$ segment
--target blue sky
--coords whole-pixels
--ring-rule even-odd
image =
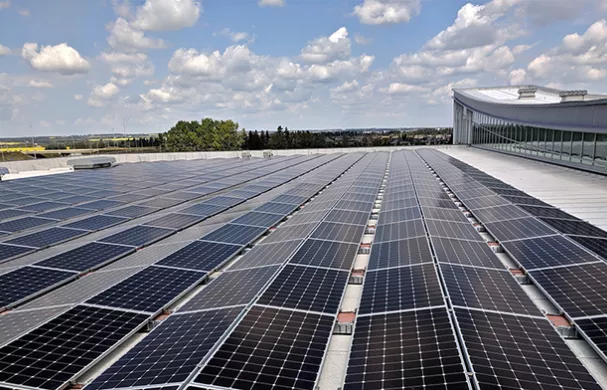
[[[523,84],[531,83],[564,88],[584,88],[594,92],[607,92],[607,3],[602,0],[499,0],[471,3],[455,0],[217,0],[0,0],[0,136],[90,134],[120,132],[125,122],[127,132],[156,132],[168,130],[176,121],[209,117],[234,119],[247,129],[267,129],[282,125],[294,129],[431,126],[451,125],[450,91],[454,87]]]

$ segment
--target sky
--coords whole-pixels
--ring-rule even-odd
[[[1,137],[109,133],[153,133],[166,131],[179,120],[199,120],[205,117],[236,120],[245,129],[275,129],[279,124],[294,129],[321,129],[387,127],[448,126],[452,123],[451,89],[459,87],[536,84],[566,89],[586,89],[594,93],[607,93],[607,0],[501,0],[469,2],[457,0],[9,0],[0,0],[0,133]]]

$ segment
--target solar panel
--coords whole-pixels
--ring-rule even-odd
[[[269,228],[279,223],[284,217],[283,215],[277,214],[256,212],[252,211],[236,219],[232,222],[236,224]]]
[[[422,212],[425,218],[432,219],[442,220],[456,222],[470,222],[467,218],[459,209],[455,210],[454,209],[438,208],[424,206],[422,208]],[[381,221],[381,214],[380,219]]]
[[[581,319],[574,321],[580,331],[581,330],[582,334],[597,351],[605,357],[607,354],[607,317],[597,317],[593,318]]]
[[[67,206],[67,204],[65,203],[47,201],[45,202],[36,203],[31,205],[20,207],[23,209],[28,211],[39,212],[43,212]]]
[[[601,229],[586,222],[580,221],[564,220],[560,219],[544,218],[539,218],[543,221],[562,233],[566,234],[586,236],[599,237],[607,238],[607,232]]]
[[[311,223],[307,224],[303,224],[292,226],[290,224],[286,224],[280,227],[271,233],[262,243],[275,243],[283,241],[288,241],[302,239],[307,237],[318,225],[317,223]]]
[[[164,208],[168,208],[174,206],[183,202],[182,200],[169,198],[156,198],[144,202],[139,204],[139,205],[143,206],[159,208],[163,209]]]
[[[15,304],[20,301],[36,293],[39,293],[51,287],[76,277],[76,273],[54,270],[50,270],[32,267],[23,267],[7,273],[0,275],[0,308]]]
[[[127,245],[135,247],[142,247],[153,243],[175,232],[174,230],[140,225],[141,226],[135,226],[126,230],[122,231],[100,240],[100,242],[112,243],[113,244]]]
[[[351,193],[346,193],[342,198],[344,200],[349,200],[361,202],[374,202],[376,198],[376,195],[374,194]]]
[[[55,316],[67,311],[70,307],[50,307],[37,310],[15,310],[4,312],[2,316],[0,316],[0,346],[5,344],[18,337],[28,332],[51,319]]]
[[[180,230],[184,229],[204,220],[204,217],[195,215],[172,213],[173,214],[168,214],[152,221],[145,223],[146,226],[152,226]]]
[[[280,266],[276,265],[272,266],[264,267],[222,273],[219,277],[208,284],[179,310],[180,312],[189,311],[203,310],[214,308],[242,305],[250,303],[262,290],[265,285],[271,280],[275,273],[279,270]]]
[[[525,268],[529,269],[560,266],[597,261],[599,259],[573,242],[562,236],[549,236],[545,237],[528,239],[509,242],[503,244],[504,249],[518,262]]]
[[[242,246],[229,244],[201,241],[195,241],[176,252],[166,257],[156,264],[201,271],[212,271],[225,262],[233,257],[242,250]]]
[[[15,198],[10,200],[5,200],[5,202],[14,206],[19,206],[21,207],[37,203],[44,201],[44,199],[42,198],[24,196],[26,197],[21,196],[23,197]]]
[[[513,219],[529,217],[529,214],[525,212],[517,206],[511,205],[506,205],[504,206],[500,206],[488,208],[474,210],[474,216],[480,221],[484,223],[490,222],[510,220]]]
[[[432,261],[430,250],[426,237],[422,237],[407,239],[378,243],[373,244],[367,269],[371,270],[396,267],[413,264],[428,262]]]
[[[500,269],[504,269],[504,265],[488,246],[486,243],[455,239],[451,239],[439,237],[432,237],[432,242],[437,260],[441,262],[483,267]]]
[[[357,244],[349,244],[345,243],[320,240],[308,239],[304,243],[289,262],[295,264],[299,264],[347,270],[350,270],[357,254],[359,245]]]
[[[132,349],[91,383],[87,388],[92,390],[155,385],[178,382],[186,380],[233,322],[244,308],[240,307],[170,316]]]
[[[350,275],[344,271],[331,270],[312,267],[303,267],[287,265],[278,275],[258,300],[257,304],[321,312],[336,313],[339,307],[344,290]]]
[[[272,198],[272,202],[281,203],[294,204],[299,205],[307,201],[308,197],[303,196],[287,195],[280,195],[273,199]]]
[[[483,238],[474,228],[470,223],[464,223],[435,220],[431,220],[427,219],[426,223],[430,237],[441,237],[483,242],[485,242]]]
[[[359,225],[367,225],[369,218],[369,212],[359,212],[344,210],[333,210],[326,216],[325,221]]]
[[[189,214],[200,216],[209,216],[214,215],[218,213],[227,209],[227,208],[223,206],[204,204],[198,204],[179,211],[180,213]]]
[[[129,220],[126,218],[116,217],[104,215],[96,215],[94,216],[64,225],[64,227],[92,231],[101,230],[119,224]]]
[[[329,222],[322,222],[313,232],[310,237],[313,238],[335,241],[359,243],[365,230],[365,225],[352,225]]]
[[[556,389],[554,388],[602,389],[600,387],[546,319],[471,310],[455,309],[456,315],[471,362],[473,370],[481,388]]]
[[[567,236],[579,244],[588,249],[601,256],[605,259],[607,259],[607,239],[594,238],[575,236]]]
[[[19,385],[45,389],[56,389],[64,387],[71,379],[102,355],[110,350],[121,340],[146,322],[149,316],[128,312],[82,306],[77,306],[0,349],[0,381],[10,385]]]
[[[283,215],[287,215],[291,213],[299,207],[299,205],[288,204],[280,203],[269,202],[255,209],[255,211],[259,212],[263,212],[272,213]]]
[[[155,212],[159,210],[159,209],[151,207],[147,207],[135,205],[128,206],[106,213],[106,215],[122,217],[129,218],[136,218],[150,214]]]
[[[288,226],[292,226],[300,224],[315,223],[320,222],[327,214],[327,210],[322,210],[311,212],[304,212],[305,209],[301,209],[303,210],[298,212],[288,219]]]
[[[53,268],[84,272],[101,266],[114,261],[130,253],[134,252],[134,248],[118,245],[107,244],[92,242],[63,253],[59,254],[37,263],[35,265]]]
[[[94,201],[95,199],[94,197],[82,195],[73,195],[75,196],[71,196],[64,198],[61,199],[61,202],[64,203],[74,205],[72,204],[77,204],[89,201]]]
[[[529,197],[529,195],[522,191],[511,188],[497,188],[497,187],[493,189],[494,192],[500,195],[521,196],[525,197]]]
[[[66,241],[89,233],[88,231],[59,227],[52,227],[47,229],[9,240],[5,243],[10,244],[29,246],[40,249]]]
[[[426,207],[442,208],[451,209],[458,209],[458,208],[452,200],[428,198],[424,198],[420,197],[419,200],[419,204]]]
[[[378,224],[382,225],[400,222],[403,221],[419,219],[422,217],[419,207],[415,206],[416,207],[411,207],[392,211],[388,212],[384,212],[380,213],[379,218]]]
[[[231,268],[231,270],[266,266],[276,264],[281,264],[295,251],[302,241],[300,240],[293,240],[289,241],[283,241],[275,243],[266,244],[265,241],[258,245],[256,245],[234,264]]]
[[[601,262],[597,263],[551,269],[536,270],[529,272],[535,283],[545,291],[549,297],[571,317],[580,317],[607,314],[607,302],[605,298],[607,294],[607,264]]]
[[[434,309],[402,312],[361,317],[357,319],[345,383],[344,390],[371,389],[469,389],[468,381],[447,312],[443,307]]]
[[[521,205],[520,208],[526,211],[530,214],[535,216],[560,219],[579,220],[579,219],[559,209],[551,207],[540,207],[524,205]]]
[[[246,245],[253,241],[266,232],[266,228],[241,225],[231,224],[227,224],[214,231],[207,234],[200,240],[208,241],[229,243],[241,245]]]
[[[114,200],[127,203],[135,202],[143,200],[149,198],[149,196],[130,193],[126,194],[124,194],[110,198],[112,199],[110,200]]]
[[[389,241],[400,240],[406,238],[410,238],[422,236],[425,236],[425,230],[421,219],[417,220],[413,220],[378,226],[376,230],[375,238],[374,242],[377,243]]]
[[[154,313],[163,308],[194,285],[200,283],[206,276],[206,272],[197,272],[170,268],[151,266],[86,301],[86,303],[110,307],[134,310]]]
[[[195,379],[196,383],[240,389],[313,389],[334,323],[334,317],[330,316],[298,312],[283,309],[265,308],[254,306],[248,313]]]
[[[473,210],[486,208],[490,208],[498,206],[506,205],[510,205],[510,202],[506,199],[500,196],[496,195],[489,195],[491,196],[486,196],[478,198],[468,199],[465,201],[465,205],[469,208]]]
[[[552,235],[556,232],[533,217],[512,220],[499,222],[486,223],[485,225],[488,231],[499,241],[505,241],[522,239]]]
[[[180,199],[186,201],[192,200],[197,198],[201,196],[200,194],[196,193],[188,192],[184,191],[180,191],[178,192],[174,192],[164,195],[168,198]]]
[[[365,314],[403,310],[433,306],[444,305],[443,297],[434,264],[424,264],[405,267],[400,267],[368,272],[365,278],[364,286],[359,308],[359,314]]]
[[[537,206],[552,207],[552,206],[535,198],[534,198],[527,196],[510,196],[504,195],[503,197],[507,199],[513,203],[519,205],[532,205]]]
[[[93,210],[98,211],[119,206],[124,204],[124,202],[115,201],[111,200],[103,199],[104,200],[99,200],[87,203],[81,204],[80,203],[79,207]]]
[[[64,220],[68,219],[82,215],[91,213],[91,210],[78,208],[65,208],[41,214],[39,214],[39,217],[55,219],[60,220]]]
[[[360,202],[348,200],[341,200],[335,204],[335,209],[351,210],[352,211],[367,212],[367,213],[371,211],[373,207],[373,203],[369,202]]]
[[[39,227],[48,224],[52,223],[56,223],[56,221],[51,219],[32,217],[24,217],[17,219],[0,223],[0,231],[8,232],[13,233],[36,227]]]
[[[482,197],[486,196],[493,195],[497,192],[500,194],[497,190],[495,192],[487,188],[481,187],[482,188],[477,188],[473,189],[458,191],[457,194],[458,198],[462,199],[462,200]]]
[[[232,207],[245,201],[241,198],[232,197],[228,196],[216,196],[216,197],[206,200],[201,204],[217,205],[227,207]]]
[[[35,248],[24,247],[0,243],[0,261],[3,262],[18,256],[21,256],[31,252],[35,251]]]
[[[98,198],[103,198],[115,196],[119,195],[123,192],[121,191],[115,191],[103,189],[103,190],[94,191],[87,194],[91,196]]]
[[[0,210],[0,221],[2,221],[19,216],[24,216],[22,215],[30,214],[30,212],[24,210],[12,209],[6,209],[4,210]]]

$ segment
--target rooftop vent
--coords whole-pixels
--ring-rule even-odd
[[[535,95],[537,91],[537,87],[521,87],[523,88],[519,88],[518,93],[519,95],[519,99],[531,99],[535,98]]]
[[[587,90],[571,90],[567,91],[563,91],[558,94],[561,98],[561,102],[579,101],[583,101],[584,100],[586,95],[587,95]]]
[[[110,167],[116,162],[115,158],[111,157],[87,157],[89,158],[84,158],[68,160],[67,164],[71,166],[76,170],[81,169],[93,169]]]

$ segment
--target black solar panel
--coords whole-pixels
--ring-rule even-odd
[[[195,241],[174,253],[161,260],[156,264],[194,270],[207,271],[212,271],[226,261],[230,259],[242,250],[242,246],[229,244],[201,241]]]
[[[470,222],[458,208],[457,210],[442,208],[426,207],[422,207],[422,211],[425,218],[442,220],[456,222]],[[381,221],[381,214],[380,219]]]
[[[521,205],[520,208],[523,209],[532,215],[540,217],[554,218],[561,219],[577,220],[579,219],[559,209],[551,207],[540,207],[524,205]]]
[[[581,331],[583,335],[596,350],[604,356],[607,356],[607,317],[594,317],[596,318],[580,319],[575,321],[577,328]]]
[[[369,219],[369,212],[359,212],[344,210],[333,210],[326,216],[325,221],[331,222],[335,222],[347,224],[366,225]]]
[[[504,269],[504,265],[488,246],[485,242],[476,242],[464,240],[443,238],[439,237],[432,237],[432,241],[436,257],[439,262],[450,263],[500,269]]]
[[[607,239],[594,238],[575,236],[569,236],[569,238],[573,239],[579,244],[586,248],[603,257],[603,259],[607,259]]]
[[[100,356],[110,350],[123,338],[147,321],[148,316],[128,312],[82,306],[77,306],[0,349],[0,382],[44,389],[56,389],[64,387],[73,377]]]
[[[473,210],[487,208],[492,208],[498,206],[504,205],[508,205],[511,203],[506,199],[497,195],[492,195],[478,198],[468,199],[464,202],[467,207]]]
[[[283,215],[270,213],[266,213],[256,212],[252,211],[232,221],[232,223],[251,226],[255,226],[269,228],[279,223],[284,217]]]
[[[535,198],[534,198],[527,196],[512,196],[504,195],[503,197],[505,198],[511,202],[518,205],[532,205],[539,206],[552,207],[552,206]]]
[[[31,267],[23,267],[7,273],[0,275],[0,308],[12,305],[36,293],[40,293],[46,289],[75,277],[75,273]]]
[[[67,206],[67,204],[65,203],[54,202],[46,201],[48,202],[43,202],[30,205],[21,207],[21,209],[23,209],[29,211],[40,212],[44,212],[50,210],[56,209]]]
[[[41,218],[33,217],[25,217],[17,219],[0,223],[0,231],[8,232],[13,233],[36,227],[39,227],[48,224],[52,223],[56,223],[56,221],[52,219]]]
[[[201,196],[201,195],[197,193],[188,192],[182,191],[184,192],[173,192],[165,195],[166,197],[171,198],[180,199],[186,201],[192,200]]]
[[[439,264],[441,269],[448,293],[453,305],[458,306],[529,315],[541,316],[542,314],[513,277],[508,270],[492,270],[481,268],[447,264]]]
[[[346,242],[359,243],[365,230],[365,225],[352,225],[329,222],[322,222],[313,232],[310,237],[325,240]]]
[[[420,219],[421,215],[420,208],[416,206],[415,207],[411,207],[392,211],[388,212],[384,212],[380,213],[379,218],[378,224],[382,225],[400,222],[410,220]]]
[[[94,198],[89,196],[81,195],[73,195],[75,196],[71,196],[64,198],[62,198],[60,202],[73,205],[89,201],[93,201],[96,199]]]
[[[368,270],[397,267],[407,265],[428,262],[432,261],[430,250],[426,237],[422,236],[417,238],[399,240],[373,244],[368,265]]]
[[[106,244],[93,242],[57,255],[37,263],[36,265],[47,267],[83,272],[96,268],[111,262],[128,254],[134,252],[134,248],[118,245]]]
[[[287,195],[281,195],[271,200],[273,201],[271,202],[292,204],[299,205],[307,201],[308,197],[301,196]]]
[[[364,212],[369,213],[373,208],[373,203],[369,202],[360,202],[348,200],[341,200],[335,204],[335,209],[349,210],[352,211]]]
[[[259,245],[255,245],[250,251],[246,252],[244,256],[236,262],[231,269],[241,269],[257,267],[283,263],[297,248],[300,244],[302,240],[293,240],[289,241],[285,241],[269,244],[265,244],[265,242]]]
[[[3,221],[12,218],[32,213],[24,210],[12,209],[6,209],[4,210],[0,210],[0,221]]]
[[[554,301],[571,317],[577,317],[607,314],[607,274],[607,264],[600,262],[597,263],[551,269],[537,270],[529,273],[536,284],[540,286],[548,295]]]
[[[554,228],[559,231],[565,234],[585,236],[600,237],[607,238],[607,232],[597,227],[586,222],[580,221],[565,220],[561,219],[544,218],[540,218],[540,219]]]
[[[289,262],[295,264],[299,264],[350,270],[357,254],[359,245],[337,242],[309,239],[300,248]]]
[[[55,219],[60,220],[64,220],[82,215],[91,213],[91,210],[78,208],[66,208],[57,210],[41,214],[39,214],[39,217]]]
[[[357,318],[344,390],[361,390],[384,389],[388,390],[415,389],[469,389],[463,364],[447,312],[443,307],[429,310],[422,310],[361,317]]]
[[[90,384],[86,388],[92,390],[155,385],[185,381],[223,334],[236,319],[243,308],[239,307],[171,316],[156,328],[132,349]],[[147,386],[147,390],[155,390]]]
[[[459,309],[455,309],[456,315],[471,362],[473,370],[481,388],[510,388],[551,390],[556,388],[597,390],[601,388],[545,318],[535,318],[488,312]]]
[[[198,204],[187,208],[180,211],[180,213],[188,214],[206,217],[214,215],[218,213],[227,209],[227,208],[223,206],[204,204]]]
[[[296,209],[299,205],[279,203],[269,202],[255,209],[254,211],[259,212],[273,213],[281,215],[287,215],[291,213]]]
[[[101,230],[115,225],[120,224],[128,220],[127,218],[114,217],[110,216],[102,215],[98,215],[87,218],[63,226],[65,227],[93,231]]]
[[[194,285],[201,282],[206,277],[206,272],[198,272],[168,268],[151,266],[86,301],[86,303],[112,307],[151,312],[157,312]]]
[[[416,237],[425,236],[426,234],[422,220],[417,220],[405,221],[392,224],[378,226],[376,230],[375,238],[374,242],[377,243],[389,241],[399,240]]]
[[[367,314],[436,306],[444,304],[443,297],[434,264],[425,264],[406,267],[400,267],[368,272],[365,278],[364,286],[359,308],[359,314]]]
[[[483,238],[474,228],[470,223],[462,223],[445,221],[435,220],[425,220],[431,237],[440,237],[474,241],[484,242]]]
[[[262,235],[268,229],[261,227],[257,227],[232,224],[227,224],[212,232],[204,236],[201,240],[208,241],[228,243],[242,245],[246,245],[253,241]]]
[[[124,204],[124,202],[102,199],[104,200],[99,200],[83,204],[81,204],[77,207],[84,208],[99,211],[110,208],[116,207]]]
[[[203,220],[205,217],[194,215],[171,213],[173,214],[168,214],[152,221],[145,223],[146,226],[151,226],[174,229],[181,230],[193,225]]]
[[[3,262],[18,256],[21,256],[34,251],[36,249],[27,247],[17,246],[1,243],[0,244],[0,262]]]
[[[419,200],[420,205],[424,207],[444,208],[449,209],[458,209],[458,208],[452,200],[448,199],[442,199],[426,198],[420,197]]]
[[[318,225],[317,223],[310,223],[306,224],[303,224],[291,226],[287,223],[271,233],[264,241],[264,243],[274,243],[282,241],[289,241],[293,240],[306,238]]]
[[[342,295],[349,278],[349,272],[309,267],[303,267],[287,265],[268,287],[257,303],[265,305],[315,311],[319,312],[336,313],[339,307]]]
[[[518,207],[513,205],[506,205],[504,206],[500,206],[488,208],[474,210],[474,216],[481,222],[485,223],[490,222],[510,220],[513,219],[529,217],[529,214],[524,211]]]
[[[106,215],[122,217],[129,218],[136,218],[150,214],[159,210],[159,209],[151,207],[140,206],[134,205],[130,205],[132,206],[127,206],[123,208],[106,213]]]
[[[533,217],[512,220],[499,222],[487,223],[485,225],[489,232],[499,241],[505,241],[523,239],[556,234],[554,230],[543,224]]]
[[[88,231],[58,227],[52,227],[47,229],[16,238],[6,241],[7,244],[11,244],[28,246],[40,249],[66,241],[89,233]]]
[[[510,255],[525,268],[529,269],[560,266],[597,261],[599,259],[573,242],[562,236],[549,236],[545,237],[507,242],[502,245]]]
[[[265,308],[254,306],[194,380],[198,383],[240,389],[304,389],[313,390],[329,338],[333,328],[334,317],[309,313],[296,312],[284,309]]]
[[[210,283],[182,307],[179,311],[191,311],[248,304],[260,293],[265,285],[269,282],[280,267],[276,265],[272,266],[237,271],[233,271],[224,273]]]
[[[136,226],[99,240],[102,242],[140,247],[153,243],[175,232],[174,230],[154,227],[146,226]]]
[[[30,197],[25,196],[27,197],[22,197],[16,198],[9,200],[11,201],[7,200],[5,202],[14,206],[21,206],[21,207],[37,203],[44,201],[44,198]]]

